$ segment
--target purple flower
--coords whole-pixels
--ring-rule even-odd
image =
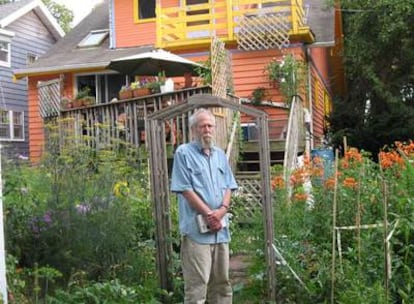
[[[88,213],[89,211],[90,213],[90,206],[86,204],[77,204],[76,207],[76,209],[79,214],[83,214],[83,215]]]
[[[53,222],[52,216],[52,212],[51,211],[47,211],[43,216],[36,216],[31,218],[28,225],[30,230],[35,234],[38,235],[42,232],[46,230],[50,227],[52,226]]]

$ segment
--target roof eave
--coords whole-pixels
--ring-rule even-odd
[[[334,47],[336,45],[335,41],[322,41],[318,42],[315,42],[307,45],[308,48],[325,47]]]
[[[44,4],[39,0],[33,1],[4,18],[0,20],[0,28],[4,28],[22,16],[33,10],[38,14],[45,24],[46,26],[56,39],[62,38],[65,34],[65,33],[54,17],[52,15]]]
[[[19,69],[14,71],[14,78],[19,79],[30,76],[37,76],[62,73],[75,72],[83,72],[92,70],[97,71],[101,71],[105,70],[109,62],[100,62],[102,63],[88,64],[79,64],[69,65],[57,66],[51,67],[39,68]]]

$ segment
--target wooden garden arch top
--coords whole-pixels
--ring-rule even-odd
[[[262,194],[262,210],[265,221],[265,251],[267,267],[269,297],[275,300],[275,267],[275,254],[272,247],[274,237],[273,226],[273,213],[271,200],[270,179],[270,153],[269,147],[267,114],[263,111],[208,94],[198,94],[190,97],[185,101],[160,110],[148,115],[146,127],[147,131],[150,164],[151,192],[153,203],[154,213],[156,224],[156,249],[157,269],[160,280],[160,288],[171,291],[172,287],[171,267],[172,263],[172,245],[169,238],[171,231],[169,178],[168,176],[167,155],[165,139],[165,122],[168,120],[192,111],[198,108],[222,107],[250,115],[256,118],[259,138],[260,172],[261,176]]]

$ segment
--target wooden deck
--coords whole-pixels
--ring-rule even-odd
[[[169,93],[156,94],[76,108],[61,110],[58,121],[60,138],[60,146],[82,143],[96,149],[114,149],[127,146],[136,151],[143,151],[142,157],[146,157],[145,152],[147,148],[146,133],[146,118],[151,113],[182,102],[195,94],[211,94],[211,86],[205,86],[173,91]],[[253,120],[247,120],[245,116],[240,125],[240,144],[237,149],[240,153],[237,164],[233,164],[238,171],[259,171],[259,149],[256,126]],[[188,125],[188,113],[184,113],[178,117],[165,123],[163,130],[159,134],[165,138],[168,159],[172,157],[173,152],[178,145],[192,139]],[[271,159],[271,165],[282,164],[285,145],[285,137],[287,118],[282,116],[276,119],[269,119],[268,123],[269,129],[269,139]],[[228,122],[223,121],[224,118],[217,109],[217,123],[223,125],[218,131],[220,146],[225,149],[229,137]],[[229,96],[234,102],[238,103],[238,97]]]

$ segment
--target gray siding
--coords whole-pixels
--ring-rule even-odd
[[[35,13],[32,11],[10,24],[6,29],[14,33],[15,35],[12,40],[11,47],[11,68],[0,67],[0,105],[8,110],[21,111],[25,111],[25,138],[24,142],[14,141],[1,141],[3,148],[2,154],[12,158],[20,155],[29,156],[28,115],[28,111],[27,102],[28,98],[27,89],[27,80],[26,78],[13,82],[13,70],[18,69],[25,68],[28,54],[32,54],[38,56],[44,55],[56,41]]]

